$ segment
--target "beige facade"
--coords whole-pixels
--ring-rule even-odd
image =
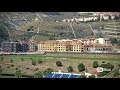
[[[43,41],[38,44],[38,51],[51,51],[52,52],[53,51],[64,52],[68,51],[81,52],[83,51],[82,42],[79,40],[50,40],[52,41],[47,41],[43,42]]]
[[[101,51],[112,50],[112,45],[105,43],[101,44],[99,40],[98,42],[99,39],[93,38],[88,38],[86,39],[78,39],[68,40],[70,39],[62,40],[56,40],[42,41],[38,44],[38,51],[54,52],[88,52],[92,50],[94,51],[96,50]]]

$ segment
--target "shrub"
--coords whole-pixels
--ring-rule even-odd
[[[42,78],[43,76],[42,72],[38,71],[39,72],[36,72],[34,77],[37,78]]]
[[[85,70],[85,67],[83,63],[81,63],[78,65],[78,69],[80,73],[81,72]]]
[[[105,63],[105,61],[102,61],[102,63]]]
[[[62,63],[60,61],[56,61],[56,65],[58,66],[62,66]]]
[[[95,78],[95,75],[92,75],[87,78]]]
[[[79,78],[86,78],[86,76],[84,75],[80,75]]]
[[[11,66],[12,67],[14,67],[13,63]]]
[[[42,60],[40,58],[38,61],[38,64],[41,64],[42,62]]]
[[[34,60],[32,60],[32,65],[36,65],[36,61]]]
[[[97,68],[99,65],[97,61],[94,61],[92,66],[94,67],[92,68]]]
[[[73,68],[74,67],[71,66],[67,67],[68,72],[73,72]]]

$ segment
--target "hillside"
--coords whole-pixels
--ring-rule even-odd
[[[2,42],[6,40],[11,41],[19,41],[21,40],[28,41],[32,38],[37,40],[38,43],[40,40],[44,40],[61,39],[71,39],[75,38],[69,22],[61,22],[63,19],[76,17],[76,18],[81,16],[83,15],[77,12],[0,12],[0,42]],[[72,23],[73,29],[75,33],[77,38],[86,37],[86,36],[93,37],[94,37],[94,34],[89,25],[89,23],[92,27],[98,38],[100,36],[102,37],[106,37],[104,36],[109,35],[108,31],[106,30],[107,32],[107,33],[104,31],[105,29],[98,28],[101,27],[106,27],[105,25],[112,22],[114,25],[114,21],[109,21],[107,22],[96,22],[78,23]],[[118,26],[120,27],[120,25],[118,22]]]

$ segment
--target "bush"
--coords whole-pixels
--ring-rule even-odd
[[[104,76],[109,72],[106,71],[102,72],[99,72],[101,73],[97,75],[100,77]]]
[[[38,61],[38,64],[41,64],[42,62],[42,60],[40,58]]]
[[[60,61],[56,61],[56,65],[58,66],[62,66],[62,63]]]
[[[73,68],[74,67],[71,66],[67,67],[68,72],[73,72]]]
[[[84,75],[80,75],[79,78],[86,78],[86,76]]]
[[[38,71],[39,72],[36,72],[34,77],[37,78],[42,78],[43,76],[42,72]]]
[[[114,67],[115,66],[109,63],[105,64],[101,64],[100,67],[108,69],[111,69],[111,71]]]
[[[81,72],[85,70],[85,66],[81,63],[78,65],[78,69],[80,73]]]
[[[95,75],[92,75],[87,78],[95,78]]]
[[[34,60],[32,60],[32,65],[36,65],[36,61]]]
[[[16,72],[15,73],[18,78],[22,75],[21,70],[16,70]]]
[[[11,66],[12,67],[14,67],[13,63]]]
[[[102,61],[102,63],[105,63],[105,61]]]
[[[92,68],[97,68],[99,65],[97,61],[94,61],[92,66],[94,67]]]

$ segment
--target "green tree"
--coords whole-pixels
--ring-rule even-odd
[[[98,61],[94,61],[92,66],[94,67],[92,68],[97,68],[99,66]]]
[[[68,72],[73,72],[73,68],[74,67],[71,66],[67,67]]]
[[[62,66],[62,63],[60,61],[56,61],[56,65],[58,66]]]
[[[85,67],[83,63],[81,63],[78,65],[78,69],[80,73],[81,72],[85,70]]]
[[[21,77],[22,73],[21,74],[21,70],[16,70],[16,72],[15,73],[18,78]]]
[[[95,75],[91,75],[87,78],[95,78]]]
[[[39,71],[35,73],[34,78],[42,78],[43,77],[43,73]]]
[[[38,61],[38,64],[41,64],[42,62],[42,60],[40,58]]]

